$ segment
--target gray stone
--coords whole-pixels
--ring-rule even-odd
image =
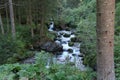
[[[58,44],[54,42],[49,41],[45,43],[41,45],[40,44],[41,49],[42,49],[49,52],[56,52],[64,50],[63,49],[62,45],[60,44]]]

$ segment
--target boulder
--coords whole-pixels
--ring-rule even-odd
[[[79,37],[75,37],[70,39],[72,40],[70,41],[75,42],[82,42],[82,41]]]
[[[73,42],[69,42],[68,44],[69,46],[73,46],[75,44]]]
[[[66,37],[70,37],[70,34],[65,34],[62,36]]]
[[[55,52],[52,54],[58,55],[62,55],[62,52]]]
[[[41,49],[49,52],[58,52],[63,50],[63,48],[61,44],[58,44],[54,42],[50,41],[49,41],[45,43],[42,43],[40,46]]]
[[[73,53],[73,50],[72,49],[68,49],[69,54],[70,53]]]

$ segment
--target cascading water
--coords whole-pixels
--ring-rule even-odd
[[[68,62],[72,62],[76,65],[74,66],[81,70],[85,70],[85,66],[83,65],[83,61],[82,60],[83,56],[81,56],[82,54],[80,52],[80,43],[76,42],[75,41],[73,46],[69,46],[69,42],[72,40],[70,39],[75,37],[75,34],[72,33],[72,31],[60,30],[62,31],[55,31],[53,30],[54,26],[54,22],[51,22],[51,23],[48,30],[52,32],[55,32],[58,36],[55,41],[57,44],[61,44],[63,47],[63,52],[61,52],[61,55],[57,55],[57,58],[55,55],[53,62],[59,63],[60,64],[64,64],[67,60]],[[71,36],[67,37],[64,36],[66,34]],[[72,50],[72,52],[67,51],[69,50]],[[46,66],[48,67],[49,65]],[[50,63],[46,63],[48,64]]]
[[[54,22],[51,22],[50,24],[49,31],[53,31],[54,26]]]

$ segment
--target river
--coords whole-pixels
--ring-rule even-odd
[[[73,38],[77,36],[74,34],[74,30],[70,30],[70,31],[63,30],[55,31],[54,29],[55,25],[54,27],[54,22],[51,22],[51,23],[48,30],[51,32],[53,32],[57,34],[57,36],[55,40],[55,41],[57,44],[61,44],[63,47],[63,51],[59,53],[61,53],[61,54],[56,56],[56,54],[53,58],[53,62],[59,64],[66,64],[64,63],[69,62],[74,63],[74,66],[79,69],[83,71],[84,69],[85,71],[85,65],[83,65],[83,60],[82,62],[83,56],[83,55],[80,51],[80,47],[81,43],[79,42],[73,42],[75,43],[71,46],[69,46],[70,41],[71,43],[71,38]],[[49,68],[49,61],[46,67]],[[67,37],[64,35],[69,35]]]

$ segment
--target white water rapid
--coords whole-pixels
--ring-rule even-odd
[[[61,52],[61,55],[58,55],[54,57],[53,62],[61,64],[65,64],[66,62],[70,62],[74,63],[74,66],[83,71],[84,69],[85,71],[85,65],[84,67],[82,59],[83,57],[81,52],[80,54],[80,43],[78,42],[74,42],[73,46],[69,46],[69,42],[72,40],[70,39],[75,37],[75,33],[74,35],[72,31],[60,30],[62,31],[55,31],[53,30],[54,26],[54,22],[51,22],[51,23],[48,30],[52,32],[55,32],[58,36],[55,41],[57,43],[62,45],[63,47],[63,52]],[[65,34],[70,36],[67,37],[64,37]],[[49,65],[46,66],[49,67]],[[48,62],[47,64],[49,64]]]

